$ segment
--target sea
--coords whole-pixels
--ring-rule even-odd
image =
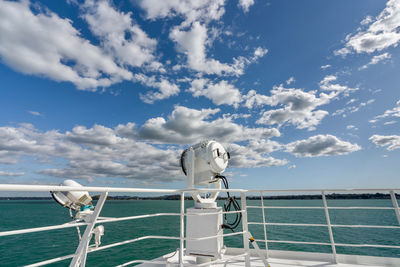
[[[65,255],[73,254],[79,243],[77,232],[75,228],[64,229],[10,236],[0,237],[0,266],[22,266]],[[61,224],[71,221],[68,209],[62,207],[51,200],[0,200],[0,231],[4,231]],[[114,266],[136,259],[149,260],[174,251],[179,247],[179,240],[144,240],[96,252],[89,253],[87,259],[87,266]],[[179,216],[165,216],[159,217],[110,223],[104,223],[105,234],[102,238],[102,245],[105,245],[142,236],[153,235],[179,236]],[[179,213],[180,207],[180,201],[172,200],[108,200],[105,204],[100,216],[107,217],[119,217],[164,212]],[[333,228],[335,243],[393,245],[400,246],[400,229],[348,228]],[[332,224],[379,225],[399,226],[394,210],[339,210],[333,209],[329,211]],[[327,227],[271,226],[267,226],[267,239],[273,240],[320,242],[330,243],[329,235]],[[265,209],[265,221],[273,223],[299,223],[326,224],[324,209],[298,209]],[[363,248],[342,247],[337,246],[337,253],[394,257],[400,257],[400,249],[363,247]],[[392,207],[391,199],[328,199],[328,206],[351,206]],[[319,252],[331,253],[331,246],[326,246],[274,243],[268,243],[268,249]],[[264,206],[322,206],[322,200],[264,200]],[[231,247],[243,247],[243,241],[241,236],[233,236],[224,238],[225,245]],[[262,216],[261,209],[254,209],[248,208],[248,222],[262,222]],[[262,225],[249,225],[249,230],[256,239],[264,239],[264,230]],[[254,206],[261,205],[261,200],[248,200],[247,205]],[[69,260],[49,265],[50,266],[68,266]],[[184,206],[189,207],[193,206],[193,201],[187,199]],[[257,242],[261,248],[265,250],[265,242]],[[221,207],[224,201],[219,201]],[[241,232],[241,226],[236,230]],[[226,228],[226,233],[232,232]],[[83,226],[81,232],[85,231]]]

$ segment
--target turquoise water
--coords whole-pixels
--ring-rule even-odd
[[[65,229],[14,236],[0,237],[0,266],[19,266],[73,253],[78,245],[78,237],[74,228]],[[64,223],[69,220],[68,210],[59,206],[52,201],[0,201],[0,231],[13,230],[30,227],[38,227]],[[87,266],[112,266],[136,259],[152,259],[158,256],[174,251],[179,246],[179,242],[174,240],[146,240],[88,254]],[[162,235],[179,236],[179,217],[170,216],[104,224],[105,234],[102,239],[102,245],[146,235]],[[179,212],[179,201],[137,200],[133,201],[107,201],[100,216],[113,217],[119,217],[162,212]],[[376,229],[334,228],[335,243],[361,243],[391,245],[400,245],[400,229]],[[331,224],[355,224],[398,225],[395,215],[393,210],[330,210]],[[288,240],[318,242],[329,242],[328,231],[326,227],[295,227],[267,226],[268,239],[277,240]],[[266,220],[270,222],[315,223],[326,224],[324,210],[289,209],[291,210],[266,209]],[[400,249],[354,248],[337,247],[338,253],[400,257]],[[369,206],[388,207],[392,205],[390,200],[328,200],[328,206]],[[331,252],[330,246],[279,244],[275,243],[268,246],[272,249],[297,250],[323,252]],[[322,206],[321,200],[265,200],[265,206]],[[225,237],[225,245],[233,247],[241,247],[243,243],[241,236]],[[248,209],[249,222],[262,222],[261,209]],[[264,234],[262,225],[250,225],[249,229],[256,239],[263,239]],[[248,200],[246,205],[260,205],[260,201],[254,200]],[[65,261],[49,266],[67,266],[69,261]],[[193,201],[186,201],[185,206],[189,207],[193,205]],[[259,247],[265,247],[262,242]]]

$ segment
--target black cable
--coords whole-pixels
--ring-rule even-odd
[[[185,175],[187,175],[187,173],[186,169],[184,165],[184,158],[185,154],[188,150],[189,149],[185,149],[182,153],[180,159],[180,163],[182,170]]]
[[[226,212],[224,215],[224,223],[221,228],[229,229],[233,232],[238,227],[240,223],[242,218],[242,214],[241,212],[237,212],[234,220],[233,221],[229,221]],[[231,197],[229,191],[227,191],[227,198],[224,204],[224,211],[227,212],[234,210],[235,211],[239,211],[242,209],[241,208],[235,197]],[[216,178],[222,179],[221,180],[224,185],[225,189],[229,190],[229,186],[228,181],[226,177],[221,175],[217,175]]]

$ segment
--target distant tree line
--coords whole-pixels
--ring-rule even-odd
[[[341,194],[333,193],[331,194],[327,194],[326,197],[328,199],[391,199],[390,194],[377,193],[373,194],[372,193],[354,194]],[[180,200],[181,196],[179,195],[164,195],[162,196],[145,196],[147,197],[139,196],[108,196],[106,200]],[[294,200],[298,199],[305,200],[322,199],[321,195],[314,194],[310,195],[284,195],[264,196],[263,199],[266,200]],[[0,197],[0,200],[51,200],[51,197]],[[247,196],[247,199],[252,200],[259,200],[262,198],[259,196]],[[98,200],[100,195],[96,195],[92,197],[94,200]],[[222,196],[217,199],[221,200],[225,200],[227,198]],[[190,196],[186,196],[184,200],[188,200],[192,199]],[[400,194],[395,194],[397,199],[400,199]]]

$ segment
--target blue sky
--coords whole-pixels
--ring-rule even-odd
[[[182,188],[186,185],[177,160],[183,148],[205,139],[215,139],[225,145],[233,156],[227,174],[234,188],[338,188],[399,187],[400,131],[399,123],[400,113],[400,48],[400,0],[319,1],[315,0],[299,1],[224,0],[187,1],[181,0],[71,1],[0,1],[0,183],[57,184],[67,178],[75,179],[83,184],[140,187]]]

